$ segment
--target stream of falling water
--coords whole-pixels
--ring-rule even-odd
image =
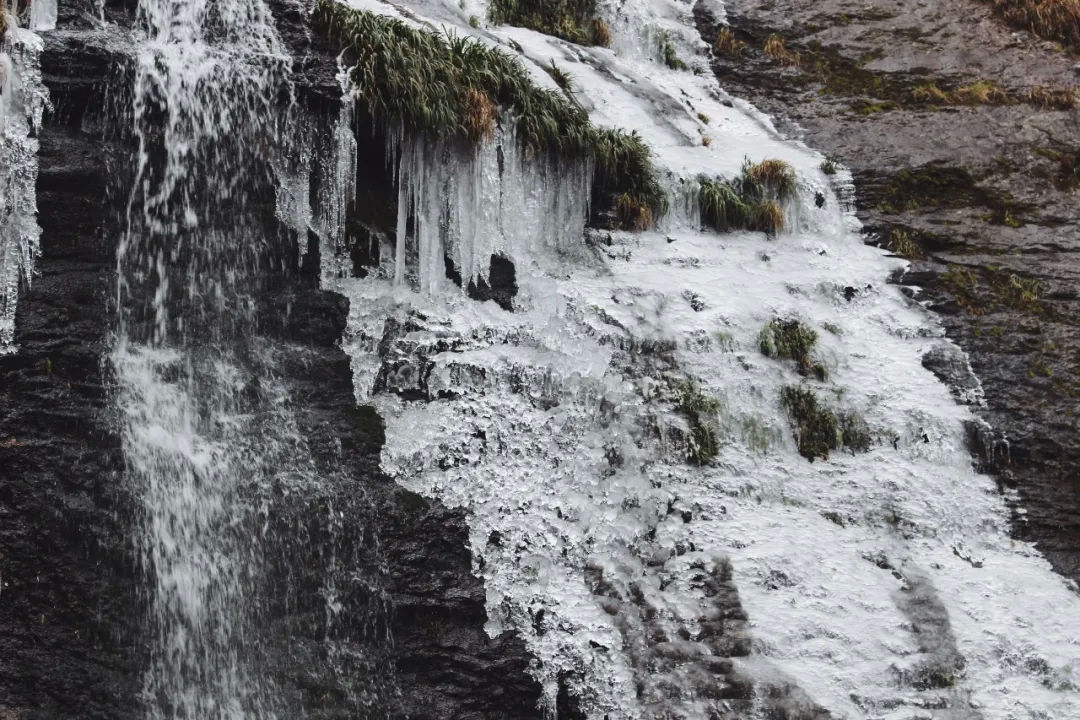
[[[258,334],[258,293],[275,271],[272,163],[282,149],[282,126],[290,111],[289,62],[263,0],[140,0],[138,14],[142,37],[135,70],[133,120],[139,146],[138,163],[117,258],[119,325],[113,356],[128,478],[144,504],[143,523],[137,537],[148,585],[150,660],[142,687],[147,716],[156,720],[219,720],[299,718],[317,701],[303,699],[303,691],[329,693],[357,716],[379,716],[378,682],[386,660],[366,656],[353,630],[368,638],[387,631],[376,621],[366,626],[364,609],[342,604],[341,593],[357,599],[365,573],[335,539],[340,527],[360,524],[362,490],[352,488],[343,503],[333,495],[343,478],[320,472],[278,367],[283,348]],[[364,592],[371,613],[377,613],[378,592]],[[309,678],[301,690],[282,686],[302,675]],[[335,618],[343,610],[361,617]]]
[[[144,699],[150,718],[204,719],[273,718],[276,711],[253,631],[260,617],[254,597],[262,559],[251,535],[261,489],[277,468],[289,468],[301,442],[290,430],[285,400],[254,337],[255,271],[268,246],[255,207],[259,190],[266,185],[265,156],[275,151],[278,96],[286,90],[285,57],[263,0],[223,0],[208,3],[179,0],[142,0],[137,8],[143,37],[135,71],[134,128],[139,144],[138,165],[117,260],[120,322],[114,355],[128,476],[145,503],[145,526],[137,538],[150,588],[152,661],[144,676]]]

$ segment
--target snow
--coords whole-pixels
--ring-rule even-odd
[[[490,633],[516,630],[535,654],[550,713],[560,676],[580,698],[590,718],[703,717],[717,709],[686,672],[658,682],[635,656],[632,617],[608,614],[587,577],[598,566],[614,586],[638,586],[670,638],[682,627],[694,638],[711,601],[692,579],[696,569],[728,559],[751,627],[752,655],[735,666],[757,683],[792,682],[839,718],[981,717],[1004,720],[1080,717],[1080,597],[1032,547],[1010,538],[1006,504],[991,479],[973,472],[962,428],[973,417],[921,363],[923,354],[946,341],[935,319],[886,281],[904,262],[863,244],[851,209],[851,175],[843,170],[830,185],[819,154],[776,133],[768,119],[720,89],[711,74],[671,70],[656,60],[655,37],[665,29],[691,66],[706,67],[686,3],[638,0],[602,4],[616,34],[612,50],[579,47],[518,27],[468,27],[468,16],[487,17],[483,3],[429,2],[397,3],[410,17],[504,44],[517,43],[538,82],[549,82],[541,68],[553,59],[574,78],[574,92],[597,124],[637,130],[652,147],[676,203],[659,231],[597,238],[587,250],[569,221],[558,239],[533,223],[520,223],[533,241],[494,242],[490,195],[448,195],[459,216],[458,260],[475,275],[491,251],[512,256],[521,288],[512,313],[469,300],[440,275],[437,251],[421,250],[416,268],[401,250],[369,278],[332,281],[352,301],[346,350],[353,356],[357,400],[375,403],[387,422],[382,468],[411,490],[468,510],[475,570],[486,582]],[[800,201],[788,210],[791,229],[772,242],[759,233],[715,234],[698,229],[693,196],[698,175],[736,175],[745,159],[786,159],[800,177]],[[861,413],[875,433],[871,451],[810,462],[799,456],[778,398],[781,385],[808,384],[832,404]],[[691,377],[721,402],[721,453],[705,468],[685,463],[686,423],[673,407],[672,381]],[[759,354],[756,335],[772,317],[799,317],[821,337],[814,356],[830,368],[828,382],[803,381],[792,367]],[[383,361],[376,353],[389,317],[413,324],[398,345],[433,363],[425,402],[374,391]],[[402,198],[438,191],[446,179],[410,157]],[[952,651],[964,658],[954,677],[926,690],[910,680],[921,672],[943,670]],[[509,178],[554,207],[558,183],[522,173]],[[931,627],[919,626],[918,603],[941,610]],[[464,161],[444,172],[464,178],[475,171]],[[391,6],[368,2],[364,9],[392,13]]]

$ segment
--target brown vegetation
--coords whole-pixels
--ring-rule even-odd
[[[1012,26],[1028,30],[1046,39],[1057,41],[1075,50],[1080,50],[1080,0],[987,0],[993,7],[995,12]]]

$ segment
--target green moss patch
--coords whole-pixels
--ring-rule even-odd
[[[579,44],[606,46],[611,45],[610,29],[597,13],[595,0],[492,0],[489,10],[489,19],[496,24],[507,24],[531,29]]]

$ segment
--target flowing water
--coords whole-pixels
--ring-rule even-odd
[[[143,507],[136,538],[146,579],[150,649],[141,698],[149,718],[193,719],[304,718],[313,703],[285,679],[327,664],[337,711],[358,718],[392,716],[391,642],[362,489],[308,443],[304,413],[282,369],[293,348],[264,335],[260,306],[283,253],[274,219],[318,241],[322,283],[351,300],[347,338],[357,402],[374,403],[387,422],[381,468],[407,488],[467,511],[475,571],[486,583],[489,632],[519,632],[533,655],[549,718],[571,697],[587,718],[817,717],[1042,720],[1080,716],[1080,599],[1031,546],[1010,540],[1005,497],[971,466],[962,429],[973,417],[920,363],[925,352],[952,352],[931,316],[886,281],[903,263],[861,243],[849,173],[825,177],[818,154],[773,132],[769,120],[722,91],[706,69],[686,1],[638,0],[599,3],[615,33],[612,50],[580,48],[523,29],[472,27],[487,5],[476,0],[353,4],[516,47],[539,84],[555,87],[542,68],[554,60],[573,77],[575,94],[598,124],[637,130],[654,149],[673,203],[661,230],[636,234],[587,231],[589,163],[538,163],[521,153],[509,125],[473,154],[394,131],[386,139],[386,163],[398,214],[393,232],[372,235],[379,261],[356,278],[347,255],[347,214],[358,195],[356,120],[347,101],[329,129],[297,112],[288,75],[289,61],[264,0],[141,0],[131,119],[139,153],[117,260],[117,330],[112,354],[127,476]],[[31,275],[39,237],[34,217],[36,130],[46,98],[36,70],[40,39],[17,28],[0,48],[0,319],[0,349],[10,350],[16,293]],[[799,174],[799,198],[786,208],[789,230],[774,239],[745,231],[719,235],[698,226],[694,191],[699,174],[735,176],[745,159],[784,158]],[[779,398],[787,385],[802,385],[866,421],[870,449],[810,463],[799,455]],[[817,382],[758,352],[758,333],[773,317],[798,318],[819,332],[816,354],[830,378]],[[696,439],[684,401],[689,387],[709,399],[707,423],[720,448],[705,466],[686,462]],[[514,268],[512,311],[462,292],[496,283],[494,258]],[[662,36],[701,73],[668,69],[659,61]],[[30,20],[41,31],[55,23],[55,5],[39,3]],[[299,612],[318,619],[302,626],[284,620]]]
[[[276,609],[317,593],[328,608],[335,608],[337,574],[356,572],[356,567],[337,568],[333,536],[338,514],[302,431],[289,392],[277,369],[283,351],[258,333],[258,298],[275,269],[272,162],[282,153],[283,127],[291,108],[288,60],[263,0],[224,0],[208,3],[183,0],[145,0],[139,3],[140,49],[135,70],[133,122],[139,145],[138,165],[130,196],[127,230],[119,246],[117,262],[119,325],[114,355],[129,481],[143,500],[145,515],[138,539],[150,593],[151,666],[145,672],[144,697],[149,717],[199,719],[298,717],[270,670],[300,656],[301,637],[282,640],[271,633]],[[289,588],[289,579],[313,557],[327,564],[323,588]],[[331,538],[308,537],[306,542],[330,546],[290,548],[306,525],[285,520],[308,508]],[[367,681],[363,677],[345,680],[346,690],[356,690]],[[333,617],[326,618],[322,632],[332,635]]]

